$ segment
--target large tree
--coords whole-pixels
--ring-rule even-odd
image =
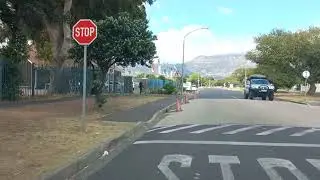
[[[311,27],[307,30],[294,32],[279,30],[273,30],[271,33],[262,35],[256,38],[255,41],[257,45],[255,49],[247,53],[247,58],[257,63],[259,71],[267,75],[276,84],[280,87],[290,88],[294,85],[302,82],[303,80],[301,74],[304,70],[310,70],[311,75],[307,82],[312,86],[307,93],[310,95],[314,94],[316,89],[315,83],[320,79],[320,41],[320,29]]]
[[[149,29],[148,31],[148,22],[146,19],[136,18],[127,13],[121,13],[115,17],[111,16],[106,17],[104,20],[97,22],[98,28],[98,38],[89,46],[87,55],[88,59],[88,64],[92,66],[95,63],[98,67],[100,73],[94,86],[94,90],[99,104],[100,103],[102,90],[104,85],[106,75],[108,71],[114,64],[125,67],[126,66],[135,66],[136,64],[145,65],[151,65],[156,53],[156,47],[153,41],[157,39]],[[70,50],[71,58],[83,62],[83,46],[76,45]]]
[[[41,48],[44,42],[46,45],[46,49],[50,48],[52,52],[45,55],[50,55],[52,59],[52,64],[60,69],[63,65],[68,56],[68,50],[72,47],[71,38],[71,25],[81,18],[88,18],[96,20],[101,20],[105,18],[106,15],[111,16],[123,11],[128,11],[133,16],[145,19],[146,15],[143,3],[147,2],[151,4],[154,0],[73,0],[8,0],[4,1],[0,1],[0,21],[9,26],[13,25],[20,28],[28,37],[34,40],[37,45],[36,47]],[[56,85],[54,78],[59,75],[59,71],[54,71],[51,78],[53,82],[51,83],[52,87]],[[43,39],[44,36],[47,39]]]

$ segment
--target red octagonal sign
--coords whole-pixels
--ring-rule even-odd
[[[73,27],[72,32],[72,36],[75,41],[80,45],[90,45],[97,37],[97,27],[95,23],[91,20],[89,19],[80,19]]]

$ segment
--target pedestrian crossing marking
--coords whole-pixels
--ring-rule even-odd
[[[189,126],[185,126],[181,127],[168,130],[166,130],[159,133],[169,133],[181,130],[186,129],[192,128],[200,125],[187,125]]]
[[[266,136],[276,134],[280,132],[284,132],[289,129],[296,128],[300,128],[294,133],[290,132],[291,134],[287,136],[294,137],[299,137],[310,134],[316,132],[320,132],[320,128],[309,128],[297,127],[279,126],[277,127],[265,125],[258,125],[244,126],[240,124],[232,124],[216,125],[201,127],[203,125],[197,124],[191,124],[193,125],[187,124],[189,125],[175,125],[165,126],[155,127],[146,132],[149,132],[165,134],[171,133],[183,130],[190,129],[187,133],[200,135],[205,133],[209,133],[219,129],[227,128],[230,129],[226,131],[226,130],[220,134],[227,135],[235,135],[242,132],[248,131],[254,129],[259,128],[259,129],[263,128],[264,129],[260,132],[251,135],[260,136]],[[231,131],[230,128],[234,128]],[[264,128],[268,128],[267,130]]]
[[[260,127],[260,125],[253,125],[255,126],[250,126],[242,128],[227,132],[223,133],[224,134],[233,135],[231,134],[236,134],[240,132],[243,132],[249,130],[254,129],[258,127]]]
[[[305,135],[311,133],[318,131],[320,131],[320,129],[313,128],[309,129],[299,132],[296,133],[289,136],[296,136],[296,137]]]
[[[203,129],[195,131],[190,132],[190,133],[195,134],[199,134],[210,131],[218,129],[220,129],[231,126],[233,125],[219,125],[221,126],[217,126]]]
[[[173,127],[174,127],[178,125],[169,125],[171,126],[166,126],[156,127],[146,132],[151,132],[159,130]]]
[[[269,135],[273,133],[277,132],[291,128],[292,127],[278,127],[280,128],[276,128],[265,131],[257,134],[256,135],[260,136]]]

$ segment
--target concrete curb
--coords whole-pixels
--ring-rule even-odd
[[[279,98],[275,98],[275,100],[279,101],[288,102],[292,103],[305,105],[309,105],[309,104],[305,102],[301,102],[290,100],[283,99]]]
[[[45,174],[35,179],[37,180],[82,180],[87,179],[88,176],[105,166],[109,162],[119,154],[126,148],[136,140],[142,136],[147,130],[159,122],[161,118],[165,113],[170,111],[170,109],[175,108],[175,103],[174,103],[156,112],[150,120],[146,122],[141,122],[137,123],[135,127],[125,132],[120,136],[112,140],[107,140],[101,144],[73,162],[54,171],[50,173]],[[107,151],[109,155],[104,155]]]

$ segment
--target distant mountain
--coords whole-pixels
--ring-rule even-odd
[[[187,75],[191,74],[193,72],[199,72],[203,76],[210,76],[216,79],[222,79],[227,76],[231,75],[235,70],[239,68],[244,67],[250,68],[257,66],[250,61],[246,59],[244,54],[225,54],[227,55],[205,56],[199,56],[190,61],[185,63],[184,74]],[[126,72],[133,76],[139,74],[144,73],[148,74],[152,73],[152,69],[144,66],[137,65],[136,67],[127,67]],[[161,66],[161,71],[164,73],[169,72],[173,69],[177,68],[178,71],[181,72],[181,64],[176,64],[163,63]]]
[[[216,79],[221,79],[232,74],[236,69],[243,67],[245,67],[245,63],[247,68],[251,68],[256,66],[255,64],[250,61],[246,59],[244,54],[225,54],[227,55],[206,56],[200,56],[186,63],[186,67],[189,71],[194,72],[199,72],[203,76],[212,76]]]
[[[152,73],[152,69],[145,66],[138,65],[134,67],[129,67],[125,68],[125,74],[129,75],[133,75],[134,76],[143,73],[147,74],[151,74]],[[163,63],[165,64],[161,64],[161,72],[165,74],[168,73],[170,74],[171,70],[175,70],[176,68],[180,73],[181,71],[181,64],[175,64]],[[184,71],[184,75],[190,75],[192,73],[185,65]],[[157,65],[156,63],[156,67],[157,69]]]

